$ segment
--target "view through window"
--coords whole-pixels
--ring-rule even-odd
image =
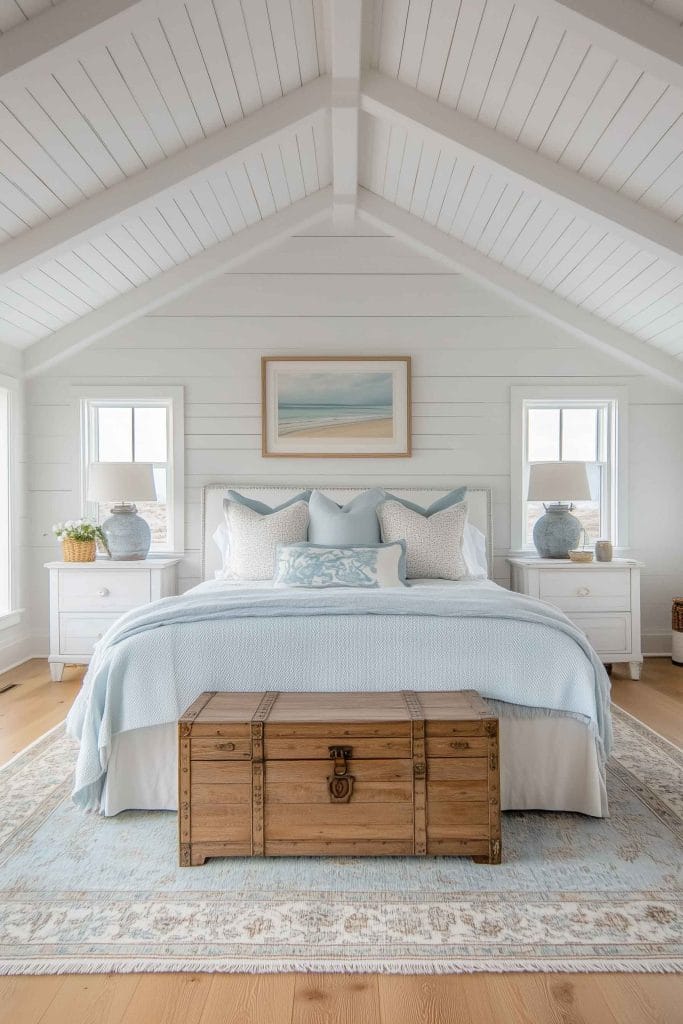
[[[91,461],[110,462],[152,462],[157,496],[157,502],[136,502],[139,512],[149,524],[152,534],[152,549],[162,550],[168,547],[169,529],[169,429],[167,404],[92,402],[90,415],[91,433],[90,441]],[[110,513],[111,504],[100,504],[97,508],[97,521],[102,522]]]
[[[609,482],[608,477],[609,425],[608,404],[565,405],[540,403],[527,405],[526,442],[526,463],[560,461],[575,461],[586,462],[592,497],[590,501],[575,501],[575,514],[585,531],[585,541],[591,546],[599,537],[609,537]],[[526,545],[532,545],[533,526],[544,510],[542,502],[526,502]]]

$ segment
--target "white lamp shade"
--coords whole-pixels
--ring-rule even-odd
[[[157,497],[153,473],[153,465],[148,463],[98,462],[90,464],[87,500],[101,503],[145,501],[156,501]]]
[[[532,501],[554,501],[591,500],[591,494],[585,462],[545,462],[543,463],[532,463],[530,467],[527,500]]]

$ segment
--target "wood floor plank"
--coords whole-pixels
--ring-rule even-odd
[[[213,974],[211,978],[208,995],[201,1018],[200,1024],[291,1024],[296,975],[290,974],[264,975],[244,974],[233,974],[225,975]]]
[[[464,976],[425,975],[405,976],[381,975],[378,979],[380,1006],[380,1019],[383,1024],[477,1024],[486,1017],[472,1017],[466,995],[469,979]]]
[[[0,977],[0,1020],[19,1022],[23,1024],[38,1024],[63,985],[65,980],[64,976],[9,976]]]
[[[673,975],[605,974],[557,974],[489,974],[438,976],[344,975],[103,975],[0,978],[0,1020],[20,1024],[225,1024],[370,1024],[467,1024],[501,1020],[513,1024],[680,1024],[683,1001],[683,979]],[[63,720],[80,687],[83,669],[68,668],[61,683],[51,683],[46,661],[36,659],[0,676],[0,690],[8,680],[21,684],[0,695],[0,763]],[[631,682],[622,666],[616,666],[612,681],[614,701],[673,742],[683,743],[683,668],[673,667],[669,659],[646,659],[641,681]]]
[[[139,975],[139,982],[119,1021],[111,1024],[143,1024],[157,1021],[166,1024],[200,1024],[211,986],[212,976],[204,974],[164,974]]]
[[[620,1024],[679,1024],[683,1018],[683,977],[679,976],[653,974],[649,975],[617,974],[597,976],[597,986],[610,1009]]]
[[[295,982],[293,1012],[290,1024],[377,1024],[380,1020],[378,976],[359,974],[354,975],[334,974],[297,974]]]
[[[40,1024],[119,1024],[141,979],[142,975],[117,975],[93,974],[91,975],[70,975],[65,977],[63,984],[45,1012],[40,1019]]]

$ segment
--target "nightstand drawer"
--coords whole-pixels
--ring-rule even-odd
[[[629,653],[631,642],[631,614],[598,614],[587,615],[577,614],[572,616],[572,620],[586,635],[591,645],[598,654],[609,654],[616,655]]]
[[[112,624],[118,619],[118,615],[107,616],[103,615],[60,614],[60,654],[73,656],[82,655],[90,655],[96,642],[100,639]]]
[[[569,613],[578,612],[627,612],[631,610],[630,582],[630,573],[618,570],[545,570],[540,571],[539,588],[539,597]]]
[[[128,570],[124,571],[88,569],[83,571],[68,571],[60,572],[59,585],[60,610],[65,611],[83,611],[122,612],[150,601],[150,573],[145,570]]]

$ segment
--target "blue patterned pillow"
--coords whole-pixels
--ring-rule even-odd
[[[324,588],[335,587],[372,589],[405,586],[406,570],[406,546],[404,541],[400,540],[389,544],[327,546],[308,543],[278,545],[274,581],[274,587]]]

